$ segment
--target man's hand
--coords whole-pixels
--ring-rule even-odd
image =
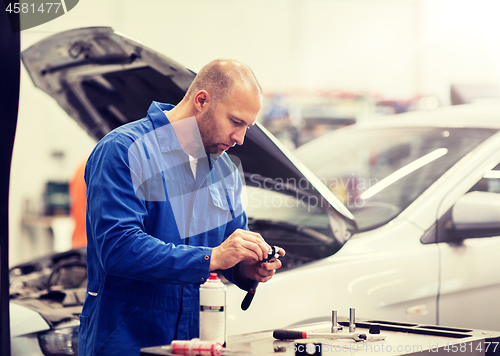
[[[253,232],[240,229],[237,229],[220,245],[214,248],[213,247],[209,270],[212,271],[218,269],[224,270],[230,268],[243,261],[247,264],[256,264],[264,259],[268,257],[268,252],[270,247],[264,240],[260,234]],[[245,273],[246,277],[251,278],[250,276]]]
[[[273,259],[269,262],[259,262],[262,260],[256,261],[258,262],[247,260],[246,259],[241,262],[239,272],[244,276],[250,279],[255,280],[259,282],[266,282],[272,278],[275,273],[282,265],[281,261],[278,259]],[[282,258],[285,254],[285,250],[281,247],[278,252],[278,253]]]

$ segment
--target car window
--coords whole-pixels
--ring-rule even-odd
[[[391,128],[351,129],[341,130],[322,137],[296,150],[296,154],[330,189],[349,209],[355,217],[361,231],[369,230],[383,225],[398,215],[459,160],[498,130],[491,129],[422,127],[389,127]]]
[[[475,191],[479,191],[496,193],[500,193],[500,163],[491,170],[486,172],[483,177],[471,188],[469,192]]]
[[[283,265],[282,270],[296,266],[332,255],[341,247],[334,238],[329,222],[329,217],[326,209],[318,203],[316,199],[309,199],[299,193],[292,195],[286,194],[282,191],[271,190],[260,187],[246,186],[246,211],[249,221],[249,229],[261,234],[268,244],[283,247],[286,251],[286,256],[281,259]]]

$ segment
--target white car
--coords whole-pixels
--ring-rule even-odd
[[[500,163],[500,107],[471,105],[397,115],[365,124],[355,124],[312,141],[291,153],[260,125],[249,130],[244,144],[227,152],[241,162],[246,183],[246,209],[251,230],[259,232],[269,244],[283,247],[287,253],[282,260],[283,266],[271,281],[260,285],[249,309],[243,312],[240,305],[246,293],[230,284],[227,290],[227,335],[232,335],[330,319],[332,310],[337,310],[340,317],[348,317],[349,307],[354,307],[358,317],[412,324],[443,325],[446,329],[463,328],[500,330],[500,308],[497,302],[500,292],[500,211],[500,176],[496,166]],[[143,117],[151,100],[175,103],[181,99],[195,74],[177,63],[107,28],[97,27],[61,32],[23,51],[23,62],[36,86],[48,93],[96,140],[119,125]],[[69,355],[77,349],[78,318],[85,293],[85,280],[81,277],[86,251],[74,250],[15,267],[11,272],[12,355]],[[21,313],[27,317],[22,324]]]
[[[354,125],[335,131],[298,148],[294,153],[327,186],[343,200],[355,218],[357,225],[352,236],[339,251],[329,256],[321,256],[302,266],[284,271],[259,288],[250,312],[242,312],[231,302],[228,308],[231,332],[239,333],[265,326],[271,329],[291,324],[330,319],[332,309],[347,318],[350,307],[354,307],[359,317],[403,322],[500,331],[500,163],[500,105],[478,105],[451,106],[433,111],[405,113]],[[290,222],[308,226],[321,225],[318,211],[297,205],[299,213],[288,213]],[[291,241],[284,235],[274,241],[289,250],[296,246],[305,254],[316,250],[305,238]],[[286,208],[275,206],[268,209],[257,208],[247,207],[248,216],[278,216],[283,220]],[[230,288],[230,301],[241,298],[243,292]],[[254,320],[266,320],[257,325]],[[325,216],[322,227],[328,224]]]

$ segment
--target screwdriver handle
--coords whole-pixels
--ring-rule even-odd
[[[252,288],[252,289],[248,291],[241,304],[241,309],[244,311],[246,311],[249,307],[253,299],[256,292],[256,290]]]
[[[306,339],[307,337],[307,332],[288,330],[274,330],[273,335],[274,338],[279,340],[296,339]]]
[[[253,299],[256,292],[256,289],[260,282],[256,281],[255,281],[253,285],[249,291],[248,291],[241,304],[241,310],[246,311],[249,307]],[[273,262],[280,257],[279,252],[281,248],[277,246],[272,246],[268,253],[268,257],[264,259],[261,261],[262,263]]]
[[[259,281],[255,281],[252,286],[250,290],[248,291],[241,304],[241,309],[244,311],[246,311],[249,307],[253,299],[256,292],[257,286],[259,285]]]

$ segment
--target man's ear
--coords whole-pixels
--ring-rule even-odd
[[[194,107],[195,107],[198,112],[202,112],[207,111],[210,105],[210,94],[205,90],[200,90],[194,95],[193,102]]]

